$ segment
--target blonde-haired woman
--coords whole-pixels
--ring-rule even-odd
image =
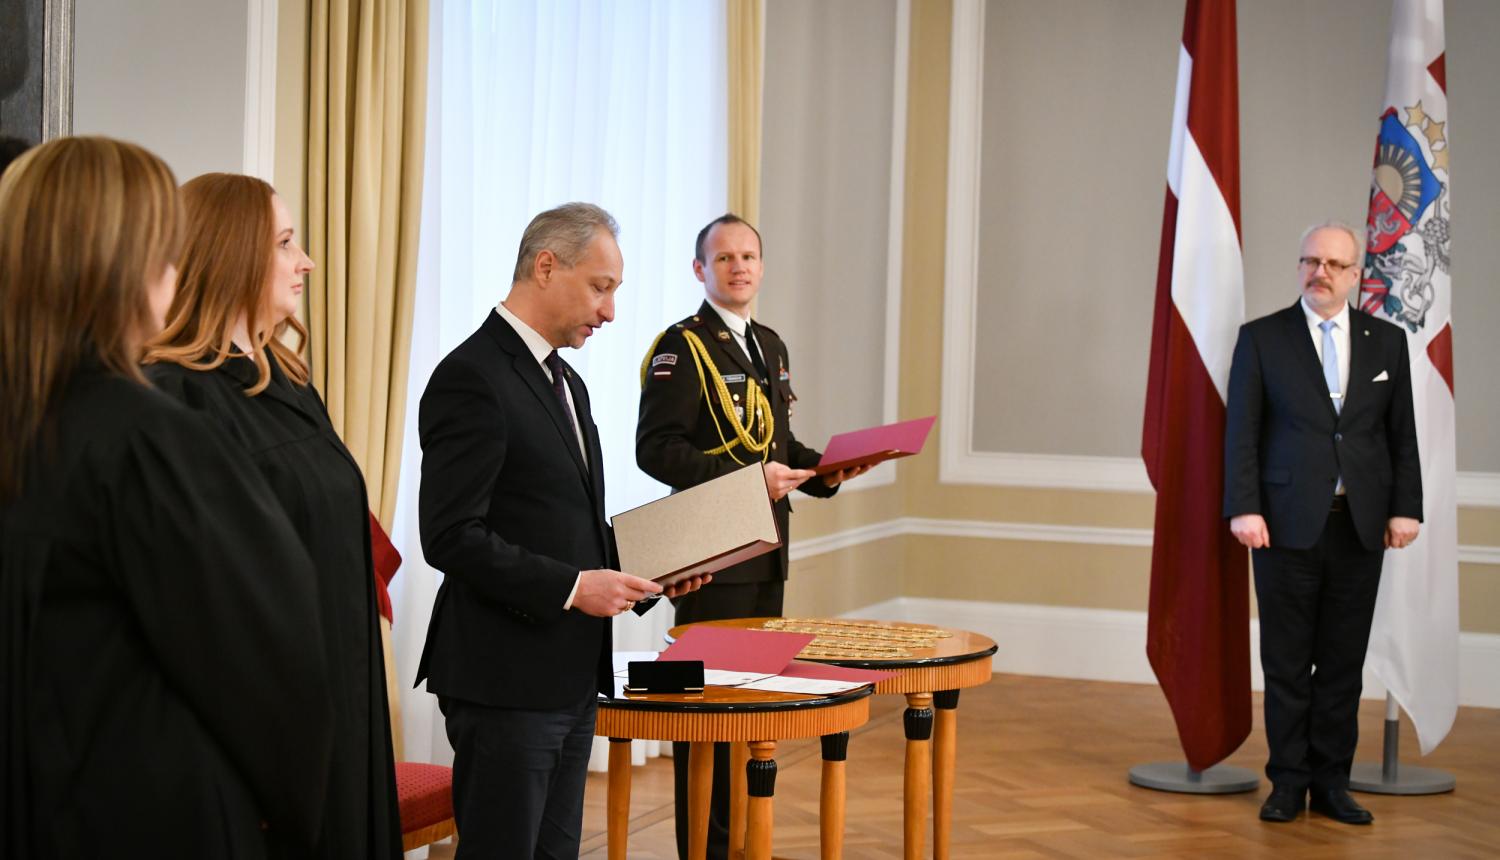
[[[244,175],[208,174],[187,182],[181,190],[187,226],[178,287],[164,331],[147,347],[148,375],[163,391],[208,416],[266,477],[316,566],[315,579],[321,606],[322,648],[330,669],[330,688],[337,726],[323,832],[315,856],[330,858],[387,858],[401,855],[400,828],[371,558],[367,500],[361,471],[333,429],[299,352],[305,330],[296,318],[305,277],[314,265],[296,242],[294,225],[286,206],[266,182]],[[289,328],[298,338],[295,348],[282,341]]]
[[[229,451],[207,422],[149,387],[138,368],[143,342],[158,331],[173,294],[182,220],[174,179],[162,161],[139,147],[102,138],[63,138],[27,152],[0,177],[0,352],[0,683],[2,855],[38,858],[165,855],[259,857],[307,851],[319,831],[333,726],[323,658],[315,651],[318,598],[308,582],[312,564],[261,476]]]

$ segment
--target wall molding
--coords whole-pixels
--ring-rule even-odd
[[[966,419],[957,413],[961,411],[972,421],[972,407],[948,409],[945,404],[942,419],[945,431],[963,435],[956,443],[963,447],[952,456],[947,470],[940,473],[940,483],[1096,491],[1153,493],[1143,462],[1137,457],[1112,457],[994,452],[977,452],[969,449],[969,440],[963,427],[953,430],[953,424]],[[1471,508],[1500,508],[1500,472],[1458,472],[1455,485],[1458,506]],[[963,366],[973,368],[971,354]],[[945,458],[949,436],[944,432]],[[966,387],[972,382],[961,380]]]
[[[847,612],[845,616],[942,625],[981,633],[1001,644],[993,663],[996,671],[1016,674],[1131,683],[1156,684],[1145,653],[1147,618],[1143,612],[924,598],[902,597]],[[1461,632],[1459,639],[1459,705],[1500,708],[1500,635]],[[1258,623],[1252,618],[1247,632],[1251,647],[1251,679],[1253,690],[1264,690],[1264,679],[1260,668]],[[1363,698],[1384,700],[1386,692],[1369,671],[1365,672]]]
[[[960,428],[966,437],[962,442],[965,449],[954,453],[948,470],[940,474],[941,483],[1144,493],[1154,493],[1142,461],[1138,458],[991,452],[976,452],[968,449],[968,430]],[[943,420],[950,423],[961,418],[944,414]],[[972,423],[972,407],[964,409]],[[972,357],[968,363],[972,368]]]
[[[795,561],[845,549],[880,540],[907,535],[954,537],[978,539],[1109,546],[1138,548],[1152,546],[1153,530],[1149,528],[1117,527],[908,517],[900,517],[804,540],[794,540],[789,548],[790,560]],[[1457,552],[1460,563],[1500,566],[1500,546],[1460,545]]]
[[[243,172],[274,184],[277,68],[278,0],[247,0],[247,33],[245,79],[245,108],[243,138]]]
[[[895,7],[895,29],[892,88],[892,109],[890,151],[885,299],[882,420],[885,424],[899,421],[901,313],[903,269],[907,110],[910,43],[910,0],[897,0]],[[897,479],[897,463],[886,461],[840,491],[845,493],[863,491],[894,484]]]
[[[984,3],[980,0],[954,0],[950,78],[949,129],[941,381],[939,480],[943,483],[964,483],[977,469],[972,461],[973,381],[982,133]]]
[[[789,559],[793,562],[904,534],[902,519],[892,519],[817,537],[792,541],[789,547]]]

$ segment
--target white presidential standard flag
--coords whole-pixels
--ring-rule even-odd
[[[1449,267],[1450,190],[1443,10],[1441,0],[1394,0],[1384,105],[1380,118],[1367,225],[1368,243],[1359,307],[1401,326],[1407,333],[1424,494],[1424,522],[1418,539],[1407,549],[1387,551],[1366,664],[1414,721],[1423,755],[1435,748],[1449,732],[1456,714],[1458,695],[1458,588],[1455,420],[1452,348],[1452,294]]]

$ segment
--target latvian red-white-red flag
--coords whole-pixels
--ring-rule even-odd
[[[1396,323],[1407,332],[1424,497],[1424,525],[1409,548],[1387,551],[1366,664],[1412,718],[1424,755],[1445,738],[1456,716],[1458,680],[1458,586],[1455,421],[1449,259],[1449,165],[1443,8],[1441,0],[1394,0],[1384,105],[1380,117],[1367,226],[1367,251],[1360,297],[1360,308]]]
[[[1177,77],[1142,447],[1146,469],[1157,492],[1149,609],[1147,655],[1172,710],[1188,765],[1201,771],[1229,756],[1248,735],[1251,725],[1250,664],[1247,553],[1233,538],[1222,515],[1225,397],[1233,349],[1244,314],[1240,219],[1236,13],[1235,0],[1188,0]]]

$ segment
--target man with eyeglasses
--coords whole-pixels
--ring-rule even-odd
[[[1357,742],[1361,673],[1377,595],[1384,550],[1407,547],[1417,536],[1422,515],[1422,492],[1406,336],[1400,328],[1350,307],[1347,298],[1361,275],[1362,242],[1350,227],[1329,221],[1304,232],[1298,266],[1301,299],[1288,308],[1245,324],[1240,330],[1229,378],[1225,448],[1224,514],[1236,539],[1252,550],[1266,691],[1264,701],[1272,792],[1259,812],[1262,821],[1292,822],[1310,802],[1312,810],[1347,824],[1369,824],[1374,817],[1348,795],[1348,778]]]

